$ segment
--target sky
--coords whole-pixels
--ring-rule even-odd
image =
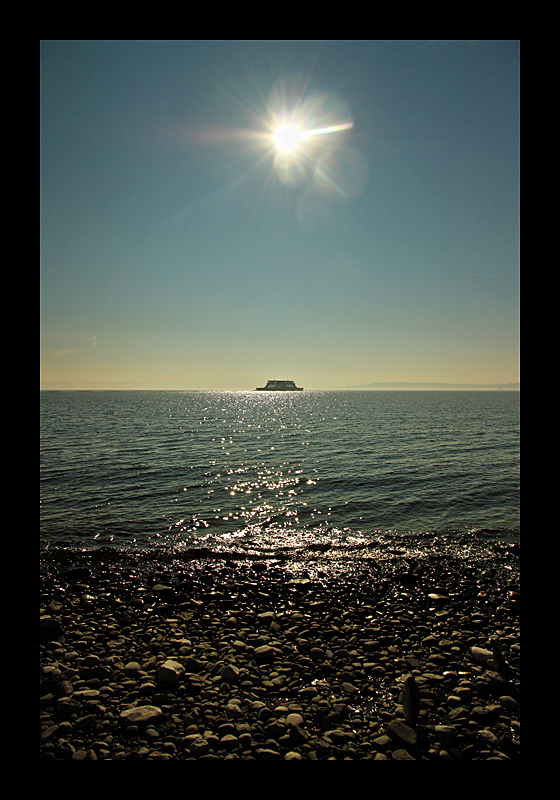
[[[40,381],[42,389],[182,389],[251,390],[272,378],[291,379],[304,388],[328,389],[382,382],[512,383],[519,381],[519,98],[520,44],[515,40],[45,40],[40,43]]]

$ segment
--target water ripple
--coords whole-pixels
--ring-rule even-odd
[[[202,545],[213,548],[280,547],[297,540],[308,546],[375,537],[381,531],[427,531],[489,528],[519,531],[519,393],[496,392],[312,392],[276,395],[250,392],[45,392],[41,393],[41,539],[45,543],[91,546],[109,542],[152,547],[154,540],[179,548]]]

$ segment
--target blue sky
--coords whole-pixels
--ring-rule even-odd
[[[385,381],[508,383],[519,379],[519,42],[486,40],[224,41],[47,40],[41,42],[41,382],[43,388],[253,389],[271,378],[291,378],[306,388],[331,388]],[[282,121],[297,125],[306,135],[292,153],[281,152],[273,137]]]

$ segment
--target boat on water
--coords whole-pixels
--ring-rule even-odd
[[[303,387],[296,387],[294,380],[277,380],[268,380],[266,387],[256,387],[256,391],[303,391]]]

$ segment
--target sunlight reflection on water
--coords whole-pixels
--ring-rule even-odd
[[[498,393],[441,393],[317,392],[293,393],[100,392],[48,394],[42,397],[41,540],[149,545],[154,539],[181,547],[276,547],[317,544],[351,544],[354,537],[368,539],[381,530],[413,531],[518,528],[518,398]]]

